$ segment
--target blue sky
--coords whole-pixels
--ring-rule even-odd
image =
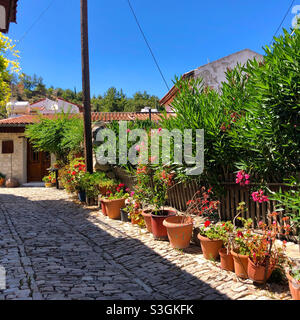
[[[234,0],[212,1],[194,0],[131,0],[137,15],[170,87],[175,75],[180,75],[204,64],[243,49],[248,48],[263,54],[262,46],[269,43],[291,3],[291,0],[246,0],[242,1]],[[130,96],[135,92],[144,90],[161,97],[168,91],[158,72],[130,11],[126,0],[89,0],[89,30],[90,52],[91,94],[102,94],[111,86],[122,89]],[[80,0],[55,0],[51,7],[28,33],[18,46],[21,53],[21,64],[23,72],[31,75],[35,73],[43,78],[47,86],[81,90],[80,10]],[[52,0],[19,0],[18,15],[18,24],[11,24],[9,35],[12,39],[19,40]],[[293,17],[291,11],[282,26],[290,29]],[[300,0],[296,0],[295,5],[300,5]]]

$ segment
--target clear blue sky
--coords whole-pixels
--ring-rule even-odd
[[[131,0],[141,24],[170,87],[175,75],[180,75],[204,64],[243,49],[248,48],[263,54],[262,46],[269,43],[292,1],[290,0],[246,0],[242,1],[234,0],[213,1],[193,0]],[[126,0],[89,0],[90,63],[91,79],[91,94],[102,94],[111,86],[124,90],[129,96],[138,91],[146,90],[150,93],[162,97],[167,90],[158,72],[130,11]],[[35,73],[43,78],[46,85],[81,90],[80,10],[80,0],[56,0],[38,23],[30,30],[18,47],[21,52],[21,64],[23,72],[31,75]],[[9,35],[12,39],[19,40],[52,0],[19,0],[17,20],[19,24],[11,24]],[[282,26],[290,29],[293,16],[290,12]],[[296,0],[295,5],[300,5],[300,0]]]

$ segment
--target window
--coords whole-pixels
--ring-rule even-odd
[[[10,154],[14,153],[14,147],[13,140],[8,140],[10,141],[2,141],[2,154]]]

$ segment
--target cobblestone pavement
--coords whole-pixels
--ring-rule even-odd
[[[154,241],[152,235],[131,224],[110,220],[99,212],[97,208],[85,208],[78,204],[64,191],[54,189],[34,188],[4,189],[0,190],[0,263],[7,271],[7,289],[0,292],[0,300],[64,299],[107,300],[111,299],[122,300],[203,300],[222,300],[235,299],[248,300],[291,299],[288,287],[272,284],[266,291],[256,286],[249,280],[240,282],[233,273],[221,270],[218,263],[209,262],[202,257],[200,246],[193,245],[184,252],[171,249],[168,242]]]

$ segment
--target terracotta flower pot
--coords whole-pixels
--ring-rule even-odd
[[[290,274],[291,273],[287,272],[286,275],[288,279],[289,283],[289,286],[293,301],[294,300],[300,300],[300,281],[295,280]]]
[[[234,272],[234,262],[232,254],[231,255],[230,250],[228,254],[227,253],[227,249],[225,248],[223,248],[219,250],[219,252],[221,263],[221,268],[224,270]]]
[[[250,258],[249,257],[248,264],[248,276],[251,281],[258,283],[264,283],[265,271],[266,270],[265,266],[257,265],[254,264]],[[266,276],[266,281],[269,279],[272,274],[273,270],[274,272],[275,265],[270,265],[268,269],[267,278]]]
[[[125,199],[115,199],[113,200],[103,199],[104,204],[105,204],[107,216],[111,219],[115,220],[120,219],[121,211],[120,213],[121,208],[125,207]]]
[[[45,188],[52,188],[52,184],[50,181],[49,183],[45,183]]]
[[[5,181],[5,179],[4,178],[0,178],[0,187],[2,187],[4,185]]]
[[[100,199],[100,202],[101,210],[104,216],[107,216],[106,207],[106,206],[103,199]]]
[[[234,261],[234,265],[235,273],[238,277],[245,279],[248,279],[248,256],[246,255],[242,255],[238,254],[233,251],[231,251]]]
[[[168,240],[168,236],[167,229],[163,224],[163,221],[167,218],[171,216],[175,216],[176,214],[176,212],[171,210],[161,210],[159,215],[152,214],[151,216],[151,220],[152,232],[155,240]]]
[[[163,225],[167,228],[167,232],[171,247],[178,249],[184,249],[189,247],[192,236],[193,228],[193,222],[192,218],[189,222],[187,222],[185,217],[176,216],[172,216],[167,218],[163,221]]]
[[[198,239],[200,240],[201,246],[202,251],[205,258],[205,259],[210,260],[215,260],[217,259],[219,255],[219,251],[222,247],[223,245],[223,241],[221,240],[212,240],[206,237],[204,237],[199,234],[198,235]]]
[[[152,233],[152,229],[151,216],[152,210],[143,210],[142,214],[144,218],[146,226],[146,227],[149,233]]]

